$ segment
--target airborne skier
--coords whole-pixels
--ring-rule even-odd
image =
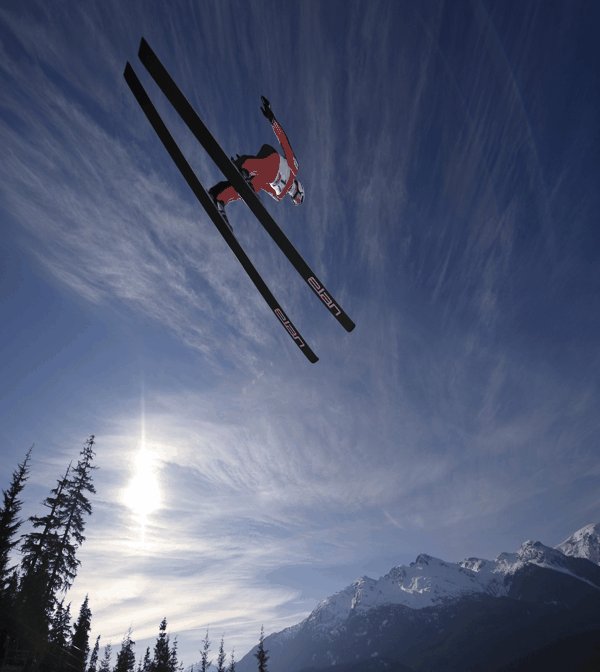
[[[234,162],[255,193],[264,190],[277,201],[281,201],[285,195],[289,194],[295,206],[302,205],[305,195],[303,186],[297,178],[298,168],[298,163],[285,133],[275,118],[269,102],[265,97],[260,96],[264,106],[261,110],[271,125],[285,153],[284,158],[271,146],[265,143],[256,156],[246,155],[239,156]],[[232,230],[224,210],[227,204],[241,198],[229,181],[222,181],[213,186],[208,192],[215,203],[221,215]]]
[[[318,358],[289,319],[233,234],[224,214],[224,204],[242,197],[257,219],[303,279],[347,332],[351,332],[356,326],[284,234],[255,194],[262,188],[279,201],[288,192],[296,206],[304,201],[304,190],[297,179],[298,165],[285,134],[275,119],[268,101],[263,97],[264,108],[260,109],[270,122],[285,152],[285,160],[271,147],[264,145],[256,157],[246,155],[230,160],[197,114],[143,37],[138,52],[141,62],[189,129],[228,180],[213,187],[210,196],[200,182],[156,110],[129,62],[125,66],[124,78],[158,137],[192,191],[276,317],[309,361],[315,364]]]

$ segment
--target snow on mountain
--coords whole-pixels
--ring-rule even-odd
[[[458,563],[445,561],[421,553],[410,566],[399,565],[378,580],[363,576],[346,588],[321,602],[306,620],[316,630],[330,630],[339,623],[344,621],[353,613],[360,613],[384,604],[397,604],[417,609],[451,602],[468,594],[483,593],[496,597],[509,595],[510,577],[527,565],[531,564],[569,574],[577,579],[586,580],[570,571],[564,552],[530,540],[523,543],[516,553],[501,553],[493,560],[470,558]]]
[[[377,580],[364,576],[356,580],[353,584],[322,601],[309,616],[306,622],[314,630],[328,631],[347,619],[353,613],[361,613],[383,604],[397,604],[416,609],[447,602],[466,593],[488,592],[486,581],[482,581],[477,573],[468,568],[464,568],[455,563],[449,563],[422,553],[408,567],[400,565],[394,568],[386,575]]]
[[[568,556],[584,558],[589,560],[595,564],[600,565],[600,523],[585,526],[566,539],[566,540],[554,547],[556,549]]]
[[[542,578],[538,586],[539,574],[527,574],[528,567],[536,566],[545,570],[549,569],[576,579],[575,583],[557,585],[580,585],[584,595],[592,585],[594,594],[600,590],[597,570],[591,564],[587,570],[578,558],[585,558],[599,565],[600,545],[600,524],[586,526],[553,549],[537,541],[526,540],[515,553],[501,553],[493,559],[468,558],[460,562],[448,562],[422,553],[409,566],[399,565],[377,580],[363,576],[342,590],[320,602],[308,617],[301,622],[280,632],[269,635],[266,639],[274,665],[284,658],[289,661],[305,654],[299,652],[317,646],[318,642],[334,642],[345,634],[351,616],[364,617],[370,610],[387,605],[399,605],[416,611],[431,607],[449,608],[472,596],[491,597],[514,597],[516,589],[519,601],[523,595],[523,576],[529,590],[547,592],[547,578]],[[240,661],[239,672],[251,672],[256,647]],[[560,604],[555,600],[547,603],[554,605]],[[560,603],[564,603],[566,598],[562,596]],[[299,647],[298,652],[290,654]]]

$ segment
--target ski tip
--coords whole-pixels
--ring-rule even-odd
[[[133,81],[137,80],[135,73],[131,64],[127,61],[123,75],[128,84],[129,84]]]
[[[146,40],[142,36],[138,52],[138,56],[142,62],[147,59],[157,58],[156,56]]]

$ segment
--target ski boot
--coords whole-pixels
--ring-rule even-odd
[[[233,229],[229,222],[225,212],[225,206],[223,202],[218,199],[217,187],[220,185],[215,185],[207,192],[216,206],[219,213],[233,235]]]

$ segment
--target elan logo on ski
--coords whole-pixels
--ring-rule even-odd
[[[288,331],[294,340],[299,340],[298,346],[302,348],[305,347],[305,343],[304,343],[299,335],[295,330],[289,321],[280,309],[276,309],[274,312]]]
[[[338,316],[342,313],[340,309],[325,292],[323,287],[321,287],[315,278],[311,277],[308,281],[309,284],[315,291],[329,308],[336,311],[335,315]]]
[[[263,189],[279,202],[287,193],[295,205],[301,205],[305,196],[304,188],[297,178],[298,164],[285,133],[277,121],[266,98],[261,97],[263,105],[262,112],[269,121],[285,153],[285,158],[269,145],[264,145],[256,157],[246,155],[239,157],[234,164],[222,149],[182,93],[143,37],[138,54],[142,63],[172,105],[228,181],[219,183],[207,192],[193,171],[158,114],[130,64],[126,64],[124,76],[131,90],[164,146],[195,195],[265,300],[310,362],[315,363],[318,358],[292,324],[233,234],[224,210],[226,204],[242,198],[297,271],[343,327],[349,332],[356,326],[332,297],[288,239],[257,197],[256,191]]]

